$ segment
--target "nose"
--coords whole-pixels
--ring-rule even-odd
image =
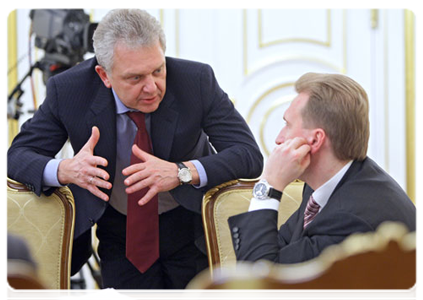
[[[152,75],[148,75],[150,76],[146,76],[143,87],[143,92],[150,94],[154,93],[155,92],[157,88],[156,83]]]
[[[281,129],[283,130],[281,130],[276,138],[275,143],[278,145],[282,144],[283,142],[284,144],[285,138],[284,130],[285,128],[285,127]]]

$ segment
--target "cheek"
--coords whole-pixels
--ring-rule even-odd
[[[130,107],[132,107],[138,98],[140,93],[141,93],[141,88],[137,85],[124,85],[126,86],[121,86],[119,92],[119,97],[124,104],[128,105],[128,103]]]
[[[122,91],[126,96],[128,98],[133,99],[137,99],[138,97],[142,92],[142,85],[140,84],[127,84],[122,90]]]
[[[156,85],[159,90],[160,90],[162,94],[163,96],[166,90],[166,79],[164,78],[160,78],[160,79],[156,81]]]

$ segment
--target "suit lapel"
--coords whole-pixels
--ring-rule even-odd
[[[292,238],[292,242],[293,241],[300,239],[304,234],[303,224],[304,222],[304,214],[307,203],[309,198],[313,192],[313,191],[306,183],[304,186],[302,203],[301,204],[299,210],[298,221],[295,228]]]
[[[320,211],[316,217],[316,219],[319,218],[319,215],[324,214],[328,207],[330,207],[332,202],[331,201],[334,195],[348,179],[352,174],[355,174],[360,167],[361,163],[357,161],[353,161],[352,165],[350,167],[339,182],[332,193],[329,197],[329,199],[325,207]],[[304,215],[305,210],[307,202],[313,191],[308,185],[305,185],[304,191],[303,194],[303,202],[300,208],[300,214],[302,218]],[[300,227],[298,223],[297,231],[295,232],[297,232]],[[312,222],[309,226],[313,226]],[[304,232],[308,229],[305,230],[301,232]]]
[[[110,182],[113,183],[114,181],[116,158],[116,109],[113,95],[110,89],[106,88],[102,83],[86,115],[86,120],[89,130],[94,126],[98,126],[100,133],[100,139],[94,150],[94,154],[106,158],[108,161],[108,165],[105,169],[110,174]]]
[[[169,159],[174,137],[178,121],[179,113],[173,108],[175,104],[175,98],[171,90],[167,90],[164,98],[158,109],[151,115],[151,137],[154,151],[154,155],[162,159],[167,160]]]

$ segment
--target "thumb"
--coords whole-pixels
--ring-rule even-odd
[[[85,148],[90,151],[93,152],[95,147],[97,144],[99,140],[100,136],[100,132],[98,128],[99,127],[93,126],[92,128],[92,132],[90,137],[86,144],[85,144],[84,148]]]
[[[132,147],[132,151],[134,155],[142,161],[146,162],[151,155],[148,153],[139,148],[138,145],[134,144]]]

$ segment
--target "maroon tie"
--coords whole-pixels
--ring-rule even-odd
[[[319,205],[314,199],[311,195],[309,199],[305,210],[304,217],[304,222],[303,229],[305,229],[308,224],[311,223],[316,216],[318,212],[320,207]]]
[[[128,195],[127,216],[126,249],[126,256],[139,271],[143,273],[159,258],[159,238],[158,203],[158,195],[154,196],[148,203],[142,206],[138,206],[138,201],[146,194],[148,188],[143,189]],[[134,143],[145,152],[152,153],[152,149],[149,137],[145,125],[145,118],[144,113],[138,112],[128,112],[127,114],[135,123],[138,129]],[[142,161],[131,152],[131,166]]]

